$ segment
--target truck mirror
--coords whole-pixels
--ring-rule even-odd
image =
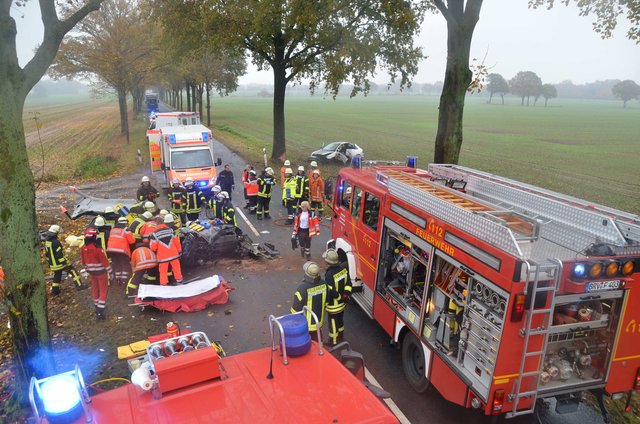
[[[164,163],[161,163],[161,170],[166,170],[166,168]]]
[[[216,160],[216,166],[218,166],[222,165],[222,160],[219,156]]]

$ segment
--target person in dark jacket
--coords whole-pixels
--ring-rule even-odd
[[[158,190],[151,185],[150,180],[148,176],[142,176],[141,183],[137,191],[136,196],[136,200],[141,201],[154,201],[158,196]]]
[[[221,191],[227,192],[229,196],[229,200],[232,200],[232,192],[235,187],[234,177],[231,168],[231,164],[225,164],[224,170],[219,173],[216,181],[216,185],[220,185]]]
[[[302,282],[295,291],[292,306],[290,311],[293,313],[303,311],[303,306],[307,306],[316,316],[318,320],[317,324],[312,315],[306,311],[305,315],[307,320],[310,335],[313,340],[317,339],[317,330],[322,328],[324,320],[324,313],[327,302],[329,291],[326,284],[320,277],[320,270],[318,265],[314,262],[308,261],[303,266],[303,270],[305,274]]]
[[[87,287],[82,284],[82,282],[79,275],[67,257],[65,256],[63,247],[58,239],[58,234],[63,230],[57,225],[51,225],[46,233],[44,233],[43,240],[45,248],[45,252],[50,268],[54,273],[51,293],[55,296],[60,294],[60,283],[62,279],[62,274],[65,270],[72,278],[77,290],[81,290]]]
[[[349,274],[347,268],[340,264],[339,257],[335,249],[327,249],[323,255],[323,257],[328,265],[324,278],[326,284],[335,295],[334,297],[330,298],[327,304],[326,310],[328,314],[329,334],[329,344],[334,346],[343,340],[344,326],[343,314],[352,292],[352,286]]]

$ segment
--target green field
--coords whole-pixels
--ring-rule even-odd
[[[548,107],[522,107],[512,97],[506,105],[486,104],[486,98],[471,97],[466,100],[464,134],[460,164],[484,170],[638,214],[640,209],[640,109],[635,105],[624,110],[621,102],[553,99]],[[407,155],[417,155],[422,166],[432,160],[434,141],[437,128],[438,96],[376,96],[353,98],[291,97],[286,101],[287,156],[300,164],[310,153],[328,141],[349,139],[363,147],[366,159],[389,159],[404,160]],[[270,151],[272,136],[272,104],[270,99],[230,97],[214,100],[212,110],[216,135],[233,148],[256,162],[261,158],[261,148],[266,147]]]

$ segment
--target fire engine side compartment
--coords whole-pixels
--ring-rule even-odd
[[[95,423],[168,423],[191,422],[240,423],[260,422],[265,423],[300,422],[398,423],[397,419],[372,393],[330,354],[319,355],[315,342],[310,351],[301,357],[289,357],[289,365],[283,365],[280,355],[276,352],[273,357],[273,379],[266,378],[269,367],[270,347],[220,359],[222,378],[167,393],[158,399],[130,384],[92,397],[91,408]],[[80,418],[77,423],[83,423],[85,418]]]
[[[622,308],[623,312],[617,338],[614,344],[613,351],[613,358],[607,384],[605,388],[608,393],[613,393],[620,392],[632,389],[635,382],[633,377],[640,367],[640,308],[636,307],[640,304],[640,289],[636,280],[633,283],[627,284],[626,296]]]

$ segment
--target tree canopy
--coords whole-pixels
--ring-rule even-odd
[[[511,93],[521,97],[521,104],[524,105],[524,99],[527,98],[527,106],[529,106],[531,96],[535,97],[541,95],[542,86],[542,82],[536,73],[529,71],[521,71],[516,74],[516,76],[511,79],[509,83]]]
[[[502,99],[502,104],[504,104],[504,94],[509,93],[509,85],[505,79],[501,74],[496,73],[492,73],[487,76],[488,83],[486,87],[490,94],[490,97],[488,103],[491,103],[492,98],[495,93],[500,94]]]
[[[631,80],[625,80],[615,84],[612,88],[612,93],[614,96],[623,100],[623,107],[627,108],[626,107],[628,101],[634,99],[638,99],[640,96],[640,86]]]
[[[558,94],[557,95],[557,90],[555,86],[551,84],[543,84],[541,87],[541,94],[545,99],[545,107],[547,107],[548,101],[549,99],[556,98]]]
[[[273,116],[274,122],[272,158],[282,159],[286,153],[284,103],[287,84],[308,79],[312,90],[324,85],[325,90],[333,95],[337,94],[341,83],[349,79],[353,85],[352,95],[369,90],[369,81],[379,67],[386,70],[392,82],[399,78],[402,85],[407,85],[418,69],[418,63],[423,57],[421,50],[413,46],[413,39],[418,32],[424,9],[421,1],[391,0],[345,0],[323,1],[293,0],[289,1],[239,0],[231,2],[220,0],[198,0],[186,2],[166,2],[162,7],[164,16],[176,13],[190,15],[197,23],[190,21],[194,27],[204,29],[206,37],[216,44],[234,48],[246,49],[250,54],[252,62],[261,70],[271,68],[274,76]],[[184,31],[184,26],[165,26],[168,31]]]

